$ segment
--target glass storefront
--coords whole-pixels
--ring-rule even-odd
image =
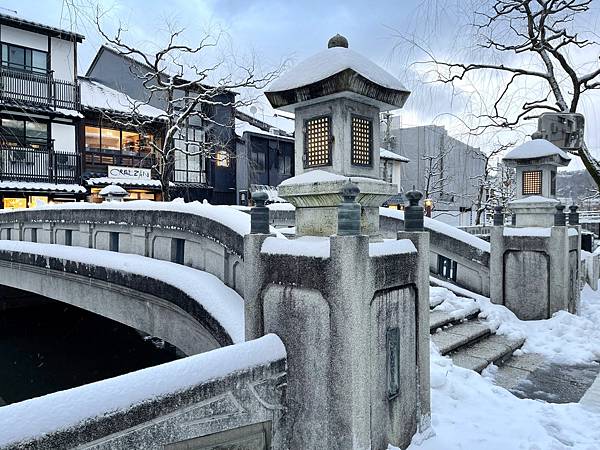
[[[150,142],[154,141],[154,136],[150,133],[142,134],[138,132],[133,132],[115,128],[99,127],[85,125],[85,145],[86,151],[117,153],[121,152],[125,154],[148,154],[151,150]]]

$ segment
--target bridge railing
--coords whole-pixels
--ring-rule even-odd
[[[0,213],[0,239],[67,245],[129,253],[177,263],[213,274],[242,296],[243,252],[243,231],[250,228],[250,215],[224,207],[198,204],[172,204],[141,201],[117,204],[75,204],[58,207],[47,207]]]

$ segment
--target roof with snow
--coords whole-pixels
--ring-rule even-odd
[[[361,97],[361,101],[372,104],[384,110],[396,109],[402,107],[410,93],[399,80],[366,57],[344,46],[333,46],[306,59],[274,81],[265,93],[269,101],[273,107],[285,110],[292,110],[300,104],[306,104],[311,101],[343,92],[350,92]],[[333,45],[339,45],[338,41]]]
[[[394,152],[381,148],[380,151],[380,157],[383,159],[396,160],[402,162],[410,162],[410,159],[407,158]]]
[[[84,36],[75,32],[66,30],[51,26],[23,19],[19,17],[7,14],[0,14],[0,24],[8,25],[17,28],[46,35],[57,38],[70,41],[82,42],[85,38]]]
[[[287,135],[285,131],[275,127],[270,128],[268,132],[244,120],[240,119],[236,117],[235,122],[235,131],[237,136],[242,137],[244,133],[248,132],[282,139],[287,140],[293,142],[293,138]]]
[[[122,187],[115,184],[110,184],[100,190],[99,195],[102,196],[108,196],[110,195],[118,197],[124,197],[128,195],[128,192],[123,188]]]
[[[505,155],[503,159],[505,161],[522,161],[535,159],[554,158],[555,162],[561,165],[568,165],[571,159],[571,158],[568,154],[552,143],[544,139],[536,139],[524,143],[518,146]]]
[[[81,89],[81,103],[84,108],[130,114],[134,112],[142,116],[154,119],[165,117],[167,113],[146,103],[132,98],[125,94],[98,82],[85,77],[79,77]]]

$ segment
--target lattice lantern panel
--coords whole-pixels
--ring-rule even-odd
[[[306,120],[305,152],[305,166],[308,167],[331,165],[331,140],[330,136],[331,118],[327,116]]]
[[[370,120],[361,117],[353,116],[352,119],[352,146],[351,161],[353,165],[361,165],[368,166],[372,164],[372,123]]]
[[[542,195],[542,171],[524,171],[522,175],[522,191],[523,195]]]

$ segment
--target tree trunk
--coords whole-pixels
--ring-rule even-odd
[[[600,192],[600,168],[598,162],[593,158],[584,142],[581,149],[577,152],[581,159],[588,172],[592,177],[597,186],[597,188]]]

